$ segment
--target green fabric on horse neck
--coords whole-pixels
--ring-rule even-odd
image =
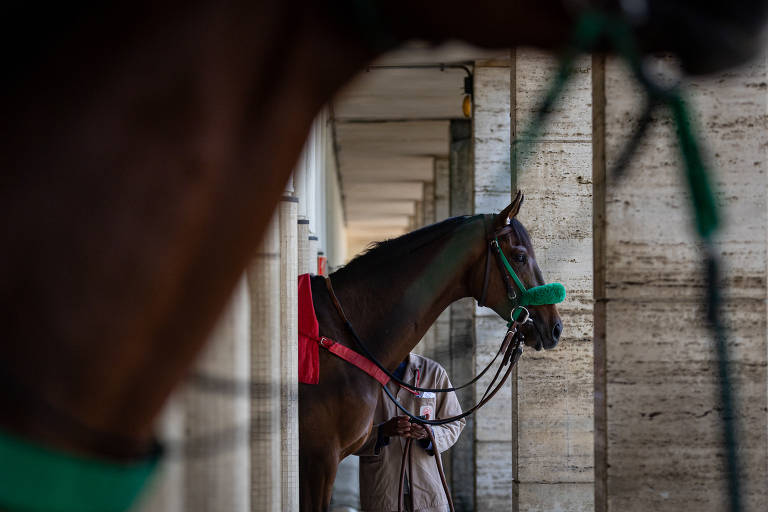
[[[110,462],[66,453],[24,440],[0,431],[0,509],[11,511],[38,512],[122,512],[130,507],[156,468],[159,457],[159,452],[144,460],[128,463]]]

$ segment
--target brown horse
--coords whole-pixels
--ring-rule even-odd
[[[2,262],[0,280],[3,335],[0,345],[0,427],[46,444],[108,458],[143,458],[151,444],[155,418],[170,392],[188,370],[248,261],[280,197],[316,112],[358,70],[383,50],[367,37],[372,31],[352,14],[353,3],[265,0],[258,2],[128,2],[84,8],[71,5],[46,11],[20,5],[6,12],[2,49],[5,79],[1,82],[0,202]],[[549,0],[518,9],[498,0],[457,19],[453,14],[466,8],[461,2],[380,2],[393,39],[462,37],[495,47],[529,43],[551,46],[561,41],[570,20],[558,2]],[[546,17],[548,30],[536,29]]]
[[[350,321],[373,355],[391,370],[411,351],[440,313],[451,303],[463,297],[481,297],[484,279],[488,235],[511,220],[514,230],[499,243],[526,287],[540,286],[544,283],[527,231],[515,218],[523,198],[518,194],[517,199],[499,214],[452,218],[378,245],[331,275],[334,290]],[[325,510],[329,503],[338,463],[360,447],[370,432],[380,385],[371,377],[328,352],[321,351],[319,385],[300,385],[300,473],[301,510],[306,511]],[[322,277],[314,277],[312,284],[312,293],[321,334],[355,349],[355,344],[335,308]],[[562,331],[562,324],[555,305],[531,307],[532,324],[525,324],[523,331],[527,344],[538,349],[555,347]],[[494,262],[492,266],[486,302],[502,319],[509,320],[513,305],[508,298],[498,266]]]
[[[452,37],[491,47],[530,45],[552,48],[563,44],[581,3],[550,0],[535,2],[432,0],[375,0],[335,2],[304,0],[145,2],[139,1],[92,4],[60,3],[41,9],[35,4],[17,3],[4,12],[1,51],[3,61],[0,127],[0,246],[3,252],[0,280],[3,337],[0,346],[0,427],[44,444],[104,458],[135,459],[145,456],[151,444],[154,420],[173,387],[184,377],[249,259],[280,196],[316,112],[358,70],[389,46],[414,37],[436,42]],[[765,13],[742,8],[739,2],[704,2],[702,10],[721,10],[717,23],[735,26],[746,41]],[[688,47],[695,54],[708,56],[682,27],[687,17],[680,24],[647,26],[645,39],[660,48]],[[649,2],[652,8],[670,2]]]

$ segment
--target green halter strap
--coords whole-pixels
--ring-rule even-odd
[[[530,305],[556,304],[561,302],[565,299],[566,291],[563,285],[559,283],[551,283],[527,289],[519,278],[501,249],[497,236],[491,243],[504,267],[514,281],[520,292],[518,301],[511,315],[512,321],[507,325],[510,325],[519,318],[525,306]]]
[[[501,249],[499,244],[498,237],[496,237],[494,247],[501,257],[501,259],[505,267],[515,282],[520,291],[521,300],[527,290],[523,283],[518,277],[514,271],[506,257]]]
[[[109,462],[66,453],[29,442],[0,431],[0,509],[12,511],[39,512],[122,512],[130,507],[156,467],[159,457],[159,450],[145,460],[128,463]]]

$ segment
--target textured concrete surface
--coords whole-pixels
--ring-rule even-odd
[[[497,213],[509,204],[512,198],[510,160],[510,69],[508,60],[505,66],[486,66],[476,62],[474,79],[475,87],[475,99],[473,125],[474,167],[474,213]],[[513,498],[514,468],[513,464],[514,450],[512,424],[511,382],[508,381],[496,397],[475,415],[476,475],[476,510],[494,510],[511,509]],[[475,307],[474,343],[475,349],[474,373],[479,373],[492,358],[506,331],[504,322],[491,309]],[[475,385],[475,397],[480,397],[492,378],[489,374]]]
[[[607,182],[605,239],[606,279],[604,387],[605,441],[598,456],[606,457],[605,481],[596,496],[598,510],[622,511],[724,510],[725,504],[724,451],[721,440],[721,409],[717,399],[718,381],[712,342],[705,328],[701,266],[702,256],[693,237],[688,195],[683,186],[671,120],[666,113],[659,113],[623,183]],[[766,366],[766,149],[768,145],[765,59],[746,68],[689,84],[699,129],[704,135],[719,188],[718,201],[725,209],[727,219],[719,246],[728,268],[724,285],[731,366],[738,398],[739,443],[746,510],[768,509]],[[636,121],[640,97],[627,88],[628,80],[619,64],[609,61],[607,67],[605,118],[608,169]]]
[[[248,422],[249,418],[249,395],[247,386],[238,388],[234,394],[223,394],[196,386],[194,381],[184,387],[183,394],[185,419],[183,423],[186,444],[199,455],[186,458],[184,470],[184,509],[191,512],[206,512],[212,510],[226,510],[234,512],[249,512],[250,487]],[[239,383],[247,382],[250,376],[249,336],[250,330],[249,297],[246,280],[242,278],[211,335],[210,341],[200,358],[194,371],[198,375],[219,379],[231,379]],[[226,440],[226,449],[222,449],[222,440]]]
[[[582,484],[578,483],[536,484],[521,485],[518,500],[518,512],[592,512],[594,508],[594,486],[590,483]]]
[[[280,236],[279,215],[275,215],[268,224],[264,237],[247,270],[248,286],[250,302],[250,369],[251,381],[256,385],[251,385],[250,408],[250,512],[278,512],[282,510],[281,499],[281,406],[280,402],[281,382],[281,323],[280,302],[273,299],[281,295],[280,270]]]
[[[592,217],[591,70],[589,58],[581,58],[576,63],[574,77],[550,116],[541,137],[528,153],[519,153],[516,183],[527,196],[519,218],[528,229],[536,249],[537,261],[548,282],[562,282],[567,289],[567,300],[558,307],[565,327],[560,342],[555,350],[540,352],[526,350],[519,364],[517,384],[517,447],[516,460],[518,487],[517,505],[519,510],[553,510],[572,511],[591,510],[593,506],[593,462],[592,254]],[[515,58],[514,92],[516,133],[521,133],[525,129],[555,71],[556,60],[549,55],[532,51],[517,51]]]
[[[283,199],[279,204],[280,251],[280,269],[281,353],[280,357],[281,385],[280,397],[281,407],[281,464],[281,505],[283,510],[297,510],[299,505],[298,428],[298,299],[297,280],[298,256],[297,203]]]
[[[470,121],[464,120],[453,120],[450,126],[451,140],[449,158],[449,208],[450,216],[472,214],[473,181],[472,146]],[[474,348],[473,313],[474,308],[473,299],[466,298],[452,304],[449,308],[450,343],[448,364],[446,369],[453,384],[460,385],[469,381],[475,375],[472,356]],[[448,452],[450,471],[450,479],[449,484],[453,494],[456,511],[475,510],[475,457],[474,434],[476,419],[470,415],[458,440]],[[474,402],[474,391],[471,387],[457,391],[456,395],[463,410],[467,410]]]

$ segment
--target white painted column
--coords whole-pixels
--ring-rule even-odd
[[[326,221],[326,232],[323,246],[327,257],[329,272],[346,262],[347,251],[346,246],[346,226],[344,206],[341,195],[340,181],[336,164],[336,157],[334,149],[333,131],[329,128],[327,132],[325,151],[326,172],[325,189],[326,207],[325,211]]]
[[[308,262],[309,272],[313,274],[317,274],[317,260],[319,249],[319,238],[315,235],[309,235],[308,240]]]
[[[596,511],[725,511],[726,481],[716,362],[712,337],[706,328],[702,256],[692,230],[692,211],[682,174],[673,123],[667,112],[658,115],[622,183],[608,182],[596,205],[596,312],[595,317],[596,399]],[[733,380],[736,385],[739,451],[743,472],[740,478],[746,511],[762,511],[768,505],[768,427],[766,315],[766,206],[768,127],[767,65],[763,59],[744,68],[690,83],[691,105],[712,162],[726,221],[719,246],[727,271],[723,283],[725,323],[727,327]],[[605,82],[596,84],[595,101],[601,123],[595,123],[596,136],[603,136],[605,152],[596,156],[596,182],[612,164],[638,118],[640,95],[619,62],[608,61]]]
[[[186,452],[184,508],[190,512],[205,512],[213,510],[224,510],[234,512],[249,512],[250,481],[248,425],[250,419],[248,386],[250,365],[249,354],[250,309],[247,282],[243,277],[236,287],[229,304],[222,315],[194,372],[200,379],[193,378],[184,388],[185,436],[191,449]],[[220,389],[199,386],[195,381],[208,379],[238,383],[225,393]]]
[[[297,263],[298,275],[309,273],[311,271],[309,223],[309,219],[303,219],[299,218],[297,221]],[[303,198],[298,198],[300,205],[303,200]]]
[[[474,106],[473,129],[474,161],[474,213],[495,213],[507,206],[512,198],[512,181],[510,167],[510,61],[499,61],[490,63],[476,62],[474,70]],[[512,508],[515,481],[514,462],[516,439],[512,428],[513,416],[511,385],[509,380],[492,401],[476,413],[475,424],[476,498],[475,509],[480,510],[508,510]],[[506,324],[491,309],[476,307],[474,322],[475,344],[474,373],[479,373],[492,359],[505,332]],[[475,385],[475,395],[480,396],[492,378],[491,372]]]
[[[281,306],[280,255],[280,216],[278,211],[269,222],[262,241],[247,272],[250,293],[251,315],[250,321],[251,339],[251,404],[250,449],[251,475],[251,512],[281,512],[281,369]]]
[[[516,386],[513,390],[517,422],[515,464],[517,468],[517,508],[520,512],[546,510],[592,511],[594,506],[593,435],[593,366],[592,209],[591,68],[589,56],[576,61],[572,80],[550,116],[539,141],[535,143],[530,154],[519,154],[523,164],[516,174],[517,187],[525,193],[525,201],[518,219],[527,227],[536,251],[537,261],[548,282],[563,282],[567,291],[567,300],[558,307],[565,329],[556,350],[536,352],[527,348],[518,367]],[[511,72],[513,128],[518,134],[526,129],[556,71],[557,61],[552,55],[526,50],[516,50]]]
[[[298,440],[298,297],[297,280],[298,256],[297,233],[297,198],[292,195],[285,195],[279,205],[280,243],[280,271],[281,351],[281,472],[282,490],[281,505],[283,511],[298,511],[299,499]]]

